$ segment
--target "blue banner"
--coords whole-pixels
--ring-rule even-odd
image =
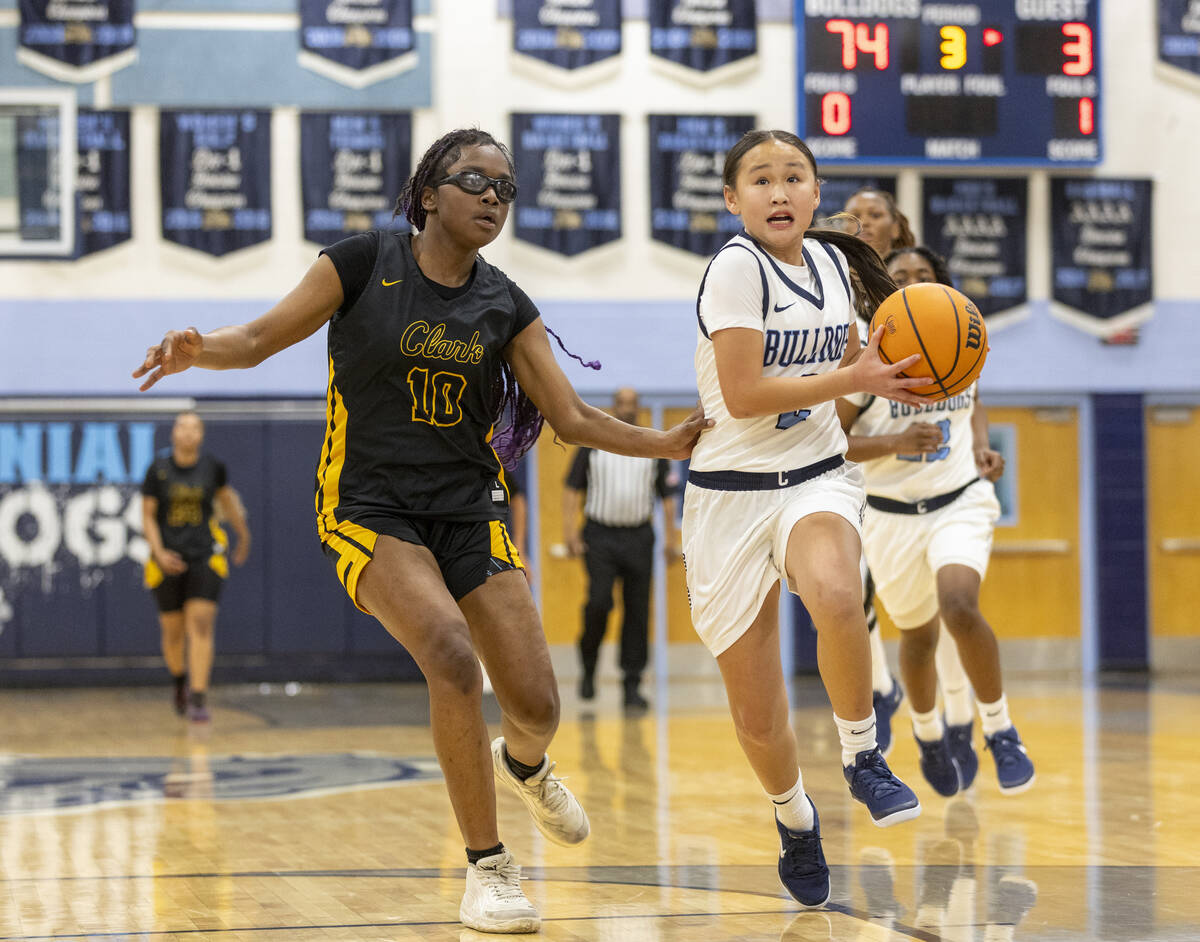
[[[745,132],[755,127],[754,115],[707,116],[691,115],[649,115],[649,154],[651,217],[651,235],[653,239],[707,258],[713,255],[742,225],[740,217],[730,214],[726,208],[723,193],[722,172],[726,153]]]
[[[1028,178],[962,177],[925,177],[923,183],[924,203],[922,228],[925,244],[946,259],[955,286],[973,300],[986,318],[1023,307],[1028,300],[1026,226],[1028,198]]]
[[[30,67],[63,81],[90,82],[131,63],[134,59],[135,29],[133,23],[135,0],[19,0],[20,23],[18,59]]]
[[[896,176],[866,175],[827,175],[821,171],[821,186],[819,216],[813,224],[817,225],[836,224],[828,222],[829,217],[842,211],[854,194],[860,190],[868,188],[885,192],[895,196],[897,183]]]
[[[1050,216],[1052,228],[1052,311],[1087,331],[1105,338],[1146,320],[1153,312],[1152,181],[1147,179],[1053,178],[1051,182]]]
[[[160,113],[160,175],[163,238],[218,257],[268,240],[272,232],[270,155],[271,151],[270,111],[262,110],[230,111],[183,111],[165,110]]]
[[[513,0],[513,42],[515,51],[563,69],[578,69],[620,54],[622,17],[619,0]]]
[[[410,174],[411,158],[411,116],[407,113],[319,112],[301,114],[301,167],[305,238],[318,244],[329,245],[352,234],[373,229],[408,225],[404,218],[393,219],[396,197]]]
[[[360,71],[383,65],[415,51],[415,37],[412,21],[412,0],[299,0],[301,20],[301,46],[305,52],[328,60],[346,68]]]
[[[701,72],[708,72],[755,55],[758,51],[756,0],[650,0],[650,45],[652,54],[670,62]]]
[[[25,242],[54,240],[59,238],[61,193],[58,181],[58,157],[60,145],[59,114],[18,114],[16,116],[14,126],[16,141],[18,226],[20,241]]]
[[[1158,0],[1157,6],[1158,20],[1158,56],[1161,62],[1182,69],[1195,75],[1200,75],[1200,0]]]
[[[78,113],[77,149],[78,153],[75,257],[81,257],[114,246],[131,238],[130,112],[126,110],[105,111],[80,109]]]
[[[620,115],[512,114],[512,140],[520,196],[515,206],[516,238],[571,257],[621,237]]]

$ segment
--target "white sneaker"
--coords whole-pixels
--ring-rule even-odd
[[[552,774],[555,764],[545,756],[538,772],[524,782],[510,770],[505,757],[503,737],[498,737],[490,743],[496,778],[510,787],[525,803],[533,817],[535,824],[545,837],[560,845],[573,845],[581,843],[589,834],[590,827],[586,813],[577,800],[557,776]]]
[[[520,868],[507,850],[481,859],[475,864],[468,864],[466,876],[466,889],[460,907],[460,920],[465,926],[482,932],[497,933],[534,933],[540,928],[540,917],[523,892],[520,885]]]

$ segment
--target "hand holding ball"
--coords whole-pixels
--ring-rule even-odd
[[[871,319],[870,335],[882,324],[884,331],[879,347],[880,358],[891,364],[916,353],[923,358],[900,376],[933,377],[931,384],[912,388],[908,391],[932,400],[940,400],[963,392],[977,379],[983,367],[989,348],[985,321],[972,301],[954,288],[938,283],[919,283],[896,291],[884,300]]]

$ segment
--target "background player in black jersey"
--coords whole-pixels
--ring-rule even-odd
[[[352,237],[322,253],[295,289],[269,311],[249,324],[220,328],[202,336],[195,328],[169,332],[134,373],[147,389],[165,375],[189,368],[249,368],[328,324],[330,370],[327,435],[317,471],[318,533],[352,599],[377,618],[411,653],[428,682],[433,739],[468,855],[467,884],[459,918],[474,929],[497,932],[534,932],[541,920],[520,889],[519,869],[498,839],[493,774],[523,798],[541,832],[556,843],[577,844],[589,833],[586,813],[557,777],[545,752],[558,726],[560,706],[549,653],[521,562],[503,523],[508,495],[494,443],[508,460],[533,443],[544,415],[562,440],[625,454],[685,458],[705,425],[700,411],[666,432],[626,424],[581,401],[554,358],[537,309],[519,288],[477,254],[501,232],[517,189],[509,150],[484,131],[458,129],[430,146],[397,202],[416,232],[374,232]],[[481,707],[481,673],[475,651],[485,664],[502,711],[502,735],[490,745]],[[492,435],[506,408],[514,418],[501,436]]]
[[[159,610],[163,657],[174,681],[175,710],[197,723],[210,720],[206,700],[214,649],[214,631],[219,593],[228,574],[227,537],[216,521],[216,512],[232,527],[238,539],[231,558],[239,566],[245,562],[250,548],[250,534],[242,503],[228,482],[225,465],[201,451],[205,427],[196,412],[178,414],[172,429],[170,452],[151,463],[143,483],[143,528],[151,553],[145,568],[145,585],[153,591]]]

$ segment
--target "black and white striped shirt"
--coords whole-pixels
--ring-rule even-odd
[[[639,526],[650,522],[656,496],[663,499],[673,494],[671,465],[668,460],[624,456],[582,447],[574,459],[566,480],[567,486],[578,491],[586,491],[584,514],[587,519],[609,526]]]

